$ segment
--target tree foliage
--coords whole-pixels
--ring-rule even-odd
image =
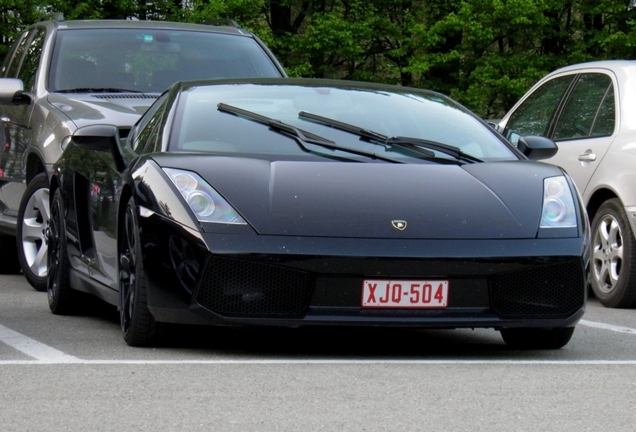
[[[47,13],[62,12],[67,19],[123,18],[180,21],[202,23],[229,17],[256,34],[272,49],[291,76],[320,77],[374,81],[430,88],[450,95],[481,115],[487,117],[499,117],[540,77],[560,66],[583,61],[620,58],[631,59],[636,57],[636,0],[251,0],[48,0],[0,0],[2,41],[0,55],[4,55],[19,30]]]

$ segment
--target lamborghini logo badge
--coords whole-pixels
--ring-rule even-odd
[[[404,231],[405,230],[407,226],[407,222],[403,220],[392,220],[391,223],[394,228],[400,231]]]

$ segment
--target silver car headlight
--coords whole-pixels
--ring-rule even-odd
[[[200,222],[207,222],[240,225],[247,225],[247,223],[229,203],[204,180],[196,173],[188,171],[170,168],[163,168],[163,169],[175,185],[190,208]]]
[[[571,228],[577,226],[576,210],[572,194],[565,176],[558,176],[544,179],[544,184],[543,205],[540,226],[540,228]]]

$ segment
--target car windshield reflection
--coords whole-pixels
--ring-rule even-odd
[[[184,92],[175,121],[181,125],[179,132],[171,141],[171,151],[194,151],[227,153],[231,154],[296,155],[307,154],[307,149],[285,141],[299,139],[292,134],[269,133],[253,118],[243,115],[230,116],[217,106],[228,106],[285,124],[289,129],[294,128],[362,154],[382,156],[412,164],[427,158],[455,163],[517,159],[512,150],[497,137],[490,128],[460,106],[441,95],[426,91],[390,93],[368,89],[305,87],[280,84],[235,86],[229,85],[194,86]],[[315,119],[332,119],[332,121],[319,121]],[[353,129],[364,132],[352,133]]]

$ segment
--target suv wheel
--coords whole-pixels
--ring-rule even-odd
[[[47,291],[47,253],[48,247],[46,241],[45,234],[50,215],[49,202],[49,187],[46,173],[40,173],[30,181],[21,202],[18,215],[17,230],[17,242],[18,258],[24,274],[29,283],[38,291]]]
[[[590,284],[593,292],[600,303],[607,307],[619,308],[632,307],[636,302],[636,243],[627,218],[618,199],[611,199],[602,204],[592,221],[592,249],[590,267]]]

